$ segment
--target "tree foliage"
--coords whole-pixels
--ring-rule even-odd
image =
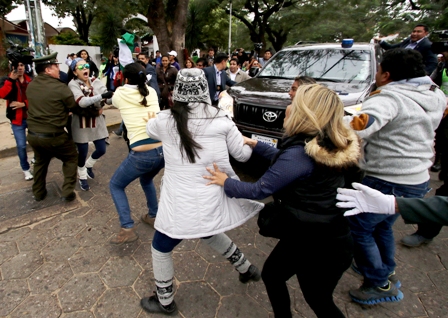
[[[249,31],[250,40],[254,43],[262,43],[264,50],[268,39],[276,50],[280,49],[286,41],[289,31],[299,23],[293,19],[288,19],[288,24],[281,14],[287,11],[294,12],[294,8],[301,0],[285,0],[281,1],[267,0],[236,0],[232,2],[233,8],[232,15],[238,19],[246,26]],[[226,12],[230,14],[229,6],[225,0],[223,3],[226,7]],[[274,20],[281,21],[286,23],[275,23]]]
[[[4,17],[14,9],[18,6],[16,6],[14,5],[14,1],[12,0],[0,0],[0,16],[3,20],[4,18]]]
[[[86,45],[86,43],[82,40],[81,40],[77,34],[73,34],[72,32],[63,32],[58,35],[53,37],[55,44],[66,45]]]
[[[94,19],[97,15],[99,11],[98,9],[99,1],[101,0],[42,0],[43,3],[47,5],[54,10],[59,18],[63,18],[67,16],[73,16],[73,20],[78,33],[80,37],[85,43],[89,43],[89,31]]]

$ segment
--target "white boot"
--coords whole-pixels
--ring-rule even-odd
[[[25,176],[25,180],[28,181],[32,180],[33,178],[33,176],[30,170],[25,170],[27,171],[23,171],[23,172]]]

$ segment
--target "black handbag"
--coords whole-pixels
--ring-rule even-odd
[[[266,237],[270,237],[280,239],[282,238],[286,231],[288,226],[287,215],[286,211],[282,211],[281,207],[273,202],[265,204],[264,208],[259,212],[257,223],[259,227],[259,234]]]
[[[81,117],[92,118],[98,117],[100,114],[100,110],[95,107],[95,105],[91,105],[85,108],[81,107],[77,104],[71,111],[75,114]]]

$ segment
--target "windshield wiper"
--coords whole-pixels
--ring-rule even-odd
[[[316,81],[324,81],[329,82],[333,82],[337,83],[335,82],[341,82],[338,80],[328,79],[320,77],[321,78],[315,78]]]
[[[346,58],[348,56],[354,52],[356,51],[354,50],[351,51],[346,54],[335,63],[326,71],[320,76],[323,77],[325,75],[331,70],[340,62]]]

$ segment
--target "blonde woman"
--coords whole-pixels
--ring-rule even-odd
[[[212,175],[204,177],[212,181],[208,184],[222,185],[227,196],[238,198],[263,199],[271,195],[274,197],[273,210],[283,214],[285,221],[284,230],[280,240],[267,259],[262,270],[262,277],[276,317],[292,317],[290,306],[290,299],[286,283],[293,275],[297,276],[305,299],[318,317],[345,317],[333,301],[333,292],[344,271],[350,266],[353,255],[353,244],[347,221],[343,217],[344,210],[335,207],[338,188],[357,178],[357,164],[360,153],[360,147],[356,135],[342,123],[343,112],[343,104],[335,92],[317,84],[300,86],[292,103],[287,108],[284,122],[285,138],[281,149],[277,149],[261,142],[246,138],[245,143],[251,146],[254,152],[272,160],[272,164],[265,174],[255,183],[249,183],[230,178],[215,165],[214,170],[207,169]]]

